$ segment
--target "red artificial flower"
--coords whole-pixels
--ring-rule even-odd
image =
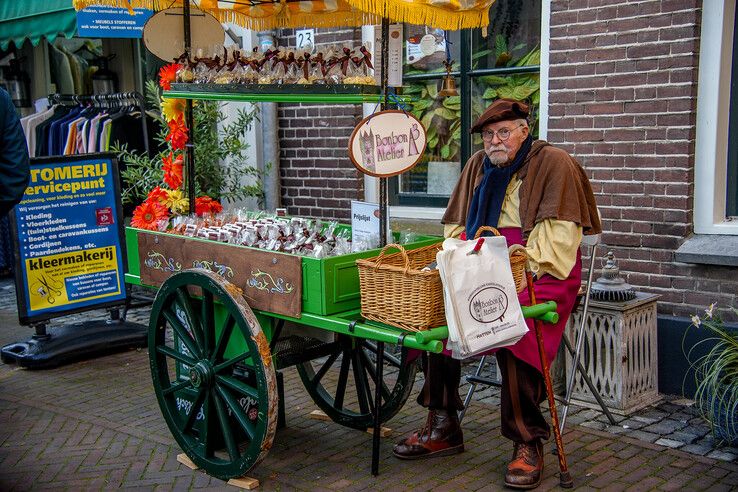
[[[171,82],[176,82],[176,73],[181,67],[179,64],[173,63],[172,64],[166,65],[161,68],[159,72],[159,85],[165,90],[171,90]]]
[[[197,215],[202,217],[207,214],[211,214],[211,215],[219,213],[223,210],[221,203],[215,200],[208,196],[203,196],[195,198],[195,210]]]
[[[183,159],[181,155],[175,158],[173,153],[171,151],[168,156],[163,158],[164,182],[173,190],[179,189],[183,182]]]
[[[188,129],[185,124],[183,114],[176,115],[178,116],[168,122],[169,132],[166,137],[166,141],[170,142],[173,150],[175,151],[184,149],[185,145],[188,140]]]
[[[168,197],[167,191],[162,189],[158,186],[150,191],[146,199],[147,202],[152,201],[156,203],[161,203],[166,201]]]
[[[131,225],[137,228],[158,231],[160,221],[165,220],[169,217],[167,208],[162,204],[152,201],[146,201],[134,209]]]

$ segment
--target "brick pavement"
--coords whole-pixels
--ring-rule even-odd
[[[146,349],[125,352],[45,371],[31,371],[0,364],[0,490],[105,490],[123,488],[142,490],[236,490],[223,482],[185,468],[175,460],[179,450],[159,414],[149,376]],[[412,399],[388,425],[394,429],[392,436],[382,441],[379,477],[370,475],[370,435],[306,417],[316,407],[304,390],[294,369],[285,371],[287,428],[278,431],[271,454],[251,474],[262,482],[261,490],[495,490],[503,487],[502,472],[510,453],[510,444],[499,435],[499,407],[484,401],[472,403],[464,422],[467,451],[459,456],[424,462],[402,462],[391,457],[391,447],[395,440],[420,424],[424,416]],[[738,488],[738,463],[717,460],[576,425],[564,435],[570,466],[576,485],[583,489],[624,490],[726,490]],[[0,345],[30,336],[28,328],[18,326],[15,312],[3,301],[0,307]],[[556,457],[547,452],[543,491],[558,486]],[[145,318],[145,311],[134,315]]]

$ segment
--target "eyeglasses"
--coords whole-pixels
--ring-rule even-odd
[[[492,130],[484,130],[481,132],[483,140],[488,141],[492,141],[496,134],[500,141],[506,141],[510,136],[513,131],[518,128],[524,125],[520,124],[512,129],[502,128],[496,131]]]

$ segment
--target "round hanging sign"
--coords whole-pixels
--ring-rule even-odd
[[[411,114],[400,110],[386,110],[371,115],[363,120],[355,127],[348,144],[349,156],[354,165],[362,172],[369,175],[380,177],[388,177],[400,174],[414,167],[423,156],[427,142],[426,131],[421,122]]]
[[[184,17],[182,8],[170,8],[156,13],[146,22],[143,32],[143,40],[146,48],[156,56],[164,61],[171,62],[184,53]],[[191,40],[191,53],[195,56],[199,49],[206,54],[210,54],[214,47],[223,45],[225,38],[225,32],[219,21],[210,14],[191,7],[190,16]]]

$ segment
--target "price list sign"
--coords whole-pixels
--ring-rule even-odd
[[[31,178],[23,199],[11,213],[16,264],[16,287],[20,322],[26,324],[80,311],[121,304],[125,301],[123,233],[117,163],[110,154],[89,154],[83,156],[31,159]]]

